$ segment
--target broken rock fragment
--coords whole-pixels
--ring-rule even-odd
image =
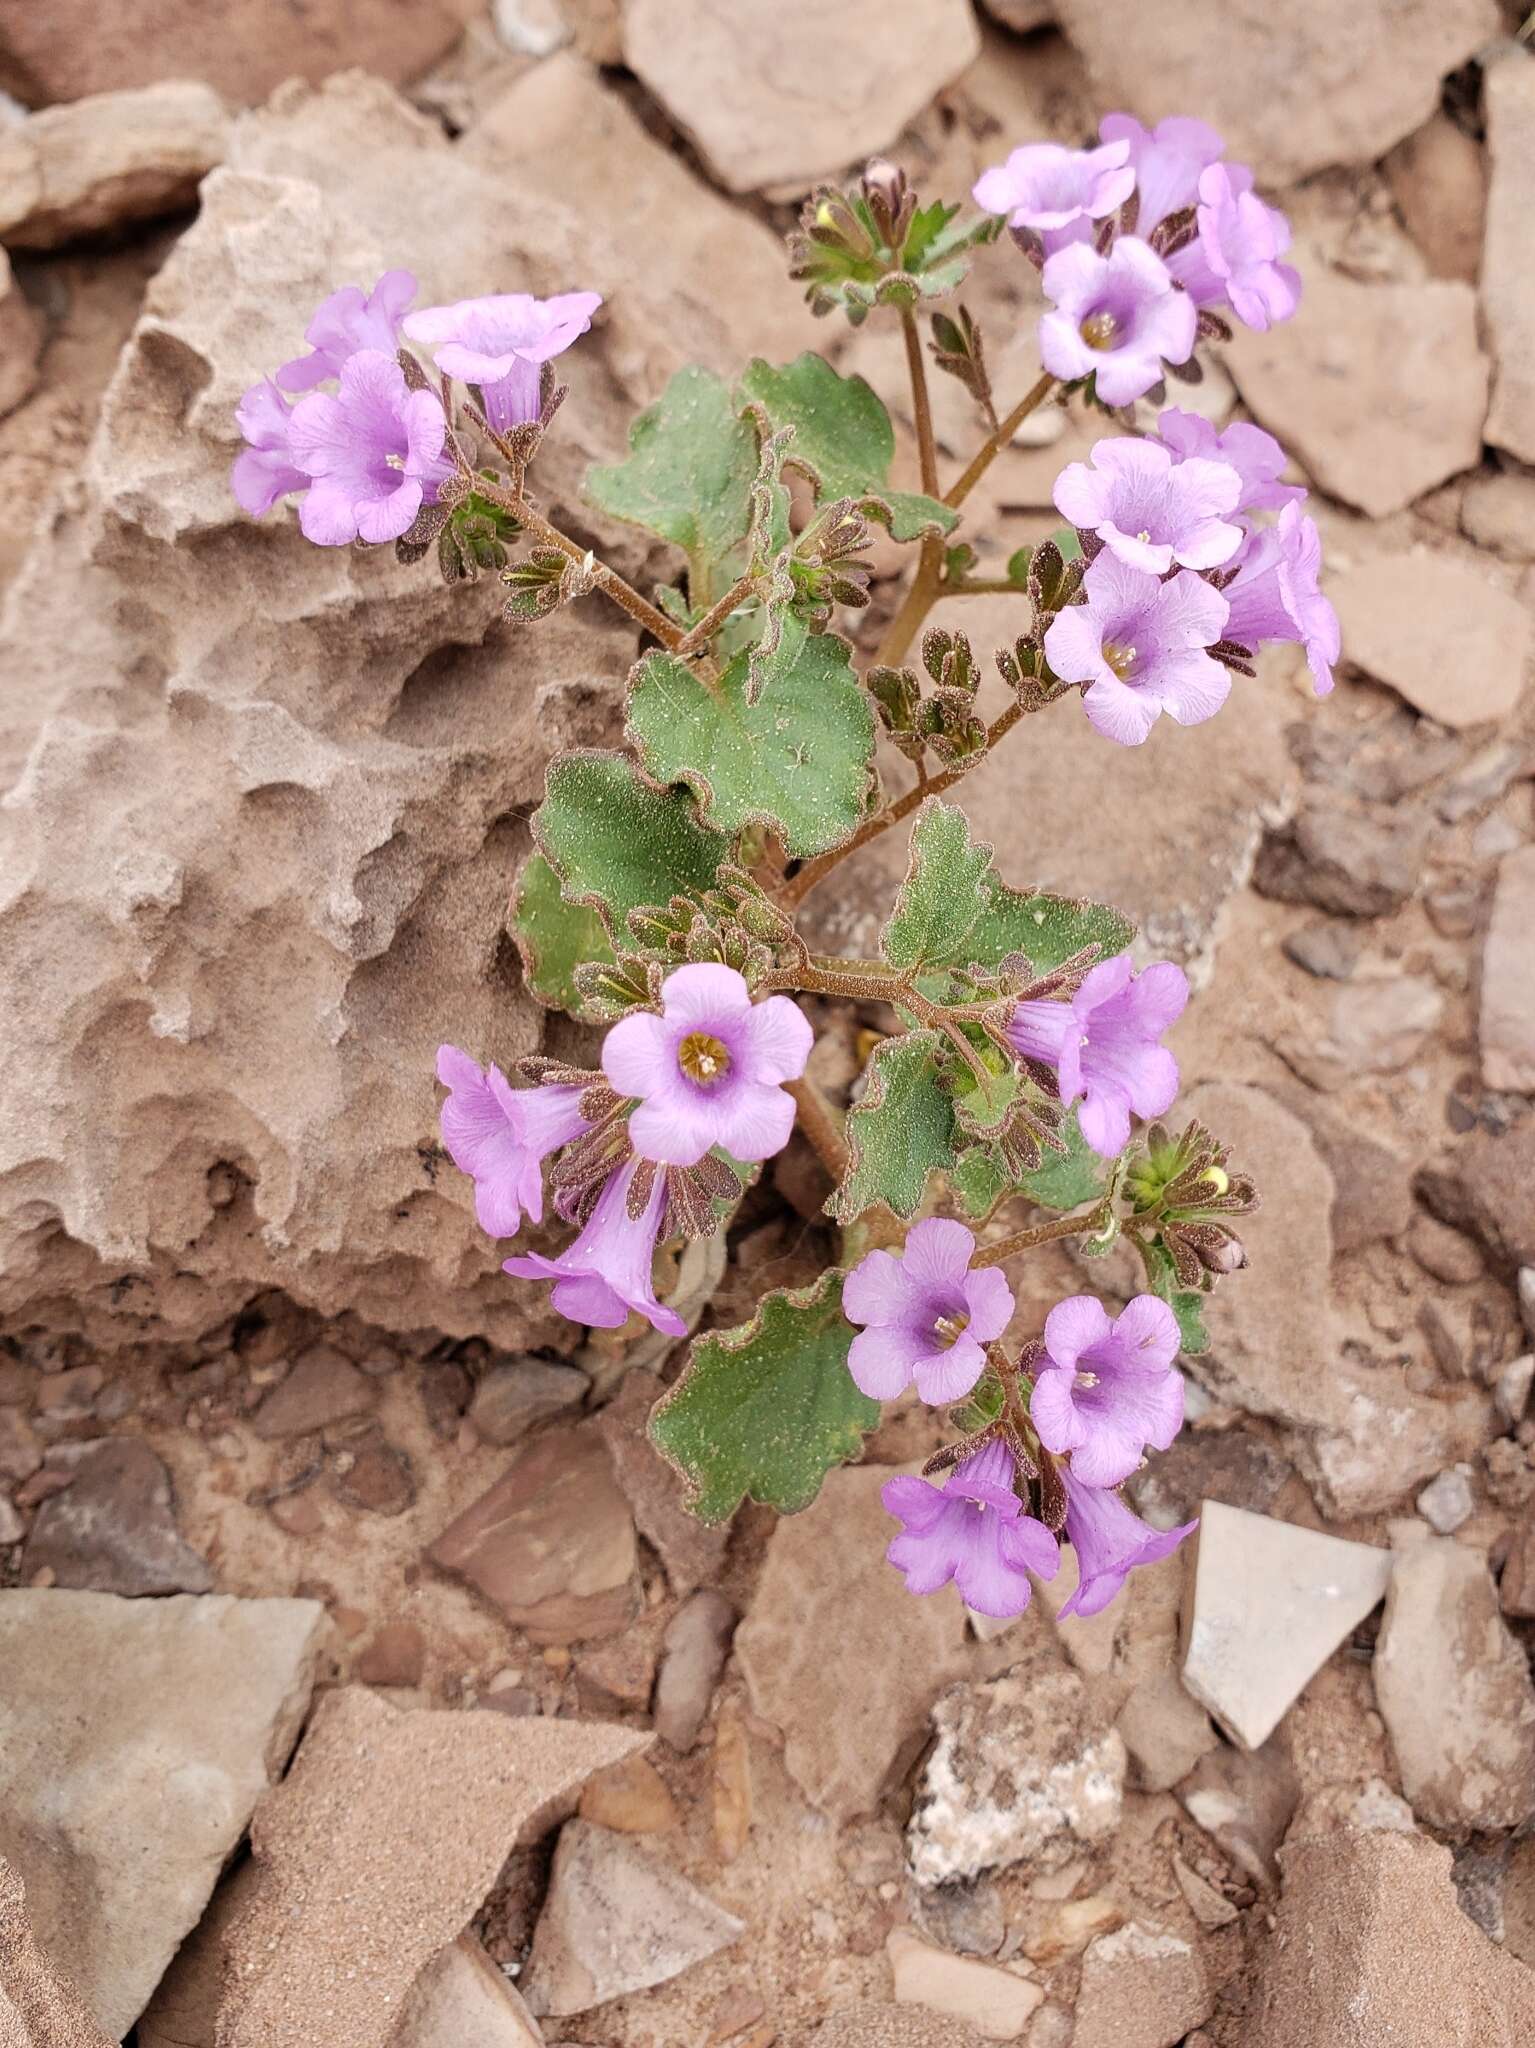
[[[1485,70],[1484,86],[1491,171],[1482,270],[1482,305],[1496,364],[1496,377],[1487,426],[1488,440],[1528,464],[1535,464],[1535,287],[1528,260],[1528,224],[1535,197],[1535,70],[1524,51],[1512,51]]]
[[[715,1688],[724,1666],[736,1620],[735,1608],[721,1593],[708,1588],[690,1596],[666,1627],[656,1681],[653,1715],[656,1731],[679,1754],[692,1750],[711,1705]]]
[[[190,206],[200,180],[226,154],[229,120],[218,95],[203,83],[173,79],[130,92],[100,94],[47,108],[0,132],[0,237],[12,248],[43,249]]]
[[[1084,1958],[1071,2048],[1172,2048],[1210,2015],[1215,1998],[1199,1956],[1188,1940],[1132,1922],[1092,1941]]]
[[[129,1596],[209,1592],[214,1578],[206,1560],[186,1543],[178,1530],[170,1475],[161,1458],[141,1439],[122,1437],[82,1446],[67,1485],[40,1505],[23,1551],[22,1572],[30,1580],[43,1569],[52,1573],[51,1585]]]
[[[893,1976],[895,1999],[899,2005],[919,2006],[970,2026],[986,2041],[1015,2041],[1022,2038],[1028,2020],[1045,1999],[1042,1987],[1017,1971],[945,1951],[920,1939],[909,1928],[892,1929],[886,1945]]]
[[[7,2048],[111,2048],[104,2033],[38,1945],[25,1914],[25,1890],[18,1873],[0,1857],[0,2042]]]
[[[1378,555],[1349,568],[1330,580],[1329,590],[1338,611],[1348,662],[1394,690],[1423,715],[1446,727],[1461,729],[1507,718],[1520,701],[1531,637],[1530,613],[1488,573],[1482,562],[1419,548]]]

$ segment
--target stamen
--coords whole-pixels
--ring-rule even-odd
[[[711,1033],[699,1031],[688,1034],[678,1046],[678,1062],[683,1073],[696,1083],[706,1087],[714,1085],[728,1073],[731,1063],[729,1050],[723,1042]]]
[[[952,1345],[967,1329],[970,1318],[964,1311],[957,1311],[952,1314],[941,1316],[935,1320],[934,1334],[944,1341],[946,1345]]]
[[[1107,309],[1101,309],[1085,317],[1080,324],[1079,332],[1087,346],[1097,352],[1104,352],[1112,349],[1117,345],[1121,332],[1121,324],[1116,315]]]
[[[1111,641],[1102,643],[1101,651],[1104,662],[1121,681],[1129,680],[1138,662],[1138,649],[1133,645],[1126,645]]]

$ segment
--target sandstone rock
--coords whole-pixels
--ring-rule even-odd
[[[653,1717],[657,1733],[675,1750],[684,1754],[694,1748],[726,1660],[737,1617],[733,1605],[721,1594],[713,1589],[698,1591],[685,1601],[667,1625],[656,1682]]]
[[[395,2032],[388,2037],[391,2048],[543,2048],[544,2037],[520,1993],[490,1960],[480,1942],[466,1934],[440,1951],[425,1967],[406,1997]]]
[[[1527,610],[1480,570],[1455,557],[1419,550],[1375,557],[1333,578],[1330,589],[1340,616],[1347,659],[1399,693],[1416,709],[1441,724],[1458,729],[1504,718],[1515,708],[1522,692],[1532,630]]]
[[[907,1839],[911,1873],[925,1887],[972,1878],[985,1870],[1026,1860],[1037,1870],[1052,1870],[1111,1835],[1119,1823],[1126,1763],[1123,1741],[1095,1712],[1093,1696],[1075,1671],[1032,1662],[989,1682],[951,1688],[932,1710],[936,1741],[918,1782]]]
[[[1535,1838],[1528,1838],[1512,1847],[1504,1888],[1504,1937],[1508,1952],[1526,1964],[1535,1964]]]
[[[1535,1354],[1527,1353],[1503,1366],[1494,1384],[1494,1395],[1500,1417],[1512,1428],[1521,1422],[1529,1402],[1532,1386],[1535,1382]]]
[[[588,1425],[551,1430],[537,1439],[484,1494],[451,1523],[429,1548],[431,1561],[464,1578],[536,1641],[554,1645],[613,1633],[623,1628],[635,1610],[637,1553],[633,1522],[600,1436]]]
[[[416,1490],[412,1464],[407,1454],[374,1430],[360,1437],[350,1437],[331,1461],[331,1492],[342,1505],[389,1517],[402,1514],[415,1502]]]
[[[1443,1472],[1418,1494],[1416,1502],[1419,1514],[1441,1535],[1448,1536],[1470,1518],[1475,1506],[1470,1480],[1470,1468],[1462,1465]]]
[[[1413,1218],[1407,1234],[1407,1248],[1415,1260],[1427,1273],[1448,1285],[1465,1286],[1480,1278],[1485,1269],[1484,1261],[1474,1242],[1465,1235],[1420,1210]]]
[[[44,321],[17,284],[4,249],[0,249],[0,417],[12,411],[27,398],[37,381],[38,365],[45,337]],[[4,148],[4,131],[0,129],[0,149]]]
[[[1467,285],[1445,281],[1366,285],[1311,265],[1300,310],[1292,321],[1263,334],[1242,330],[1226,354],[1227,365],[1254,416],[1281,439],[1322,489],[1375,517],[1384,517],[1480,460],[1488,370],[1477,344],[1475,295]],[[1370,392],[1369,404],[1358,403],[1361,390]]]
[[[1423,975],[1396,974],[1358,979],[1335,989],[1327,1002],[1322,1029],[1314,1035],[1286,1037],[1275,1046],[1293,1070],[1314,1087],[1330,1093],[1346,1088],[1362,1074],[1395,1073],[1412,1063],[1438,1025],[1444,1011],[1444,997],[1436,983]]]
[[[973,14],[963,0],[909,0],[895,35],[876,0],[851,0],[830,16],[807,0],[789,0],[767,12],[738,0],[692,14],[682,34],[668,0],[628,0],[624,13],[624,59],[699,148],[714,175],[730,190],[744,192],[775,186],[801,189],[888,145],[941,88],[959,75],[979,52],[979,38]]]
[[[1383,167],[1399,211],[1434,275],[1475,284],[1481,259],[1487,196],[1487,167],[1481,146],[1443,111],[1437,109],[1423,125],[1391,151]]]
[[[1385,1594],[1392,1570],[1392,1553],[1210,1501],[1203,1508],[1183,1680],[1235,1741],[1252,1750],[1261,1746],[1317,1671]]]
[[[1219,1740],[1204,1709],[1192,1698],[1175,1671],[1151,1674],[1137,1683],[1114,1721],[1130,1760],[1132,1781],[1139,1790],[1165,1791],[1180,1783]]]
[[[15,1408],[0,1409],[0,1482],[13,1484],[27,1480],[41,1466],[43,1446],[40,1439],[25,1415]]]
[[[376,1686],[410,1688],[420,1684],[424,1672],[426,1643],[420,1628],[408,1621],[385,1622],[356,1659],[354,1674],[359,1683]]]
[[[1176,1793],[1191,1818],[1254,1883],[1268,1890],[1277,1882],[1276,1856],[1300,1800],[1300,1782],[1281,1739],[1273,1739],[1253,1753],[1224,1745],[1204,1755]]]
[[[201,83],[171,80],[133,92],[108,93],[49,108],[0,133],[0,163],[8,174],[0,188],[0,238],[12,248],[54,248],[70,240],[191,206],[200,179],[224,158],[229,121],[217,94]]]
[[[38,1945],[26,1917],[24,1888],[18,1873],[0,1857],[0,2039],[7,2048],[110,2048],[107,2039],[83,2004]]]
[[[1072,2048],[1170,2048],[1211,2015],[1215,1998],[1200,1958],[1187,1940],[1133,1922],[1094,1941],[1085,1953]]]
[[[170,1475],[162,1460],[141,1440],[121,1436],[85,1446],[66,1488],[41,1504],[23,1550],[22,1572],[29,1579],[45,1568],[53,1574],[49,1585],[121,1595],[210,1592],[215,1581],[207,1562],[179,1534]]]
[[[578,1819],[562,1828],[544,1906],[539,1917],[525,1981],[528,2004],[538,2015],[579,2013],[617,1997],[667,1981],[738,1940],[745,1926],[678,1875],[636,1850],[625,1837]]]
[[[1475,1128],[1435,1164],[1424,1168],[1418,1179],[1419,1192],[1436,1214],[1457,1227],[1471,1231],[1500,1268],[1506,1271],[1535,1264],[1535,1122],[1526,1120],[1497,1135]]]
[[[619,1833],[645,1834],[665,1832],[678,1825],[680,1813],[664,1781],[645,1757],[636,1755],[594,1776],[583,1790],[578,1810],[581,1819]]]
[[[196,1922],[259,1797],[285,1760],[308,1705],[323,1610],[313,1601],[175,1597],[146,1603],[87,1591],[0,1592],[0,1853],[21,1872],[36,1940],[114,2042],[131,2027],[180,1942]]]
[[[88,0],[57,0],[42,12],[25,0],[0,0],[0,86],[31,105],[154,84],[168,76],[203,78],[236,104],[259,102],[281,81],[297,76],[316,81],[352,65],[400,83],[424,70],[451,45],[477,7],[472,0],[310,0],[300,15],[272,0],[245,0],[219,9],[214,19],[197,0],[134,0],[104,19]]]
[[[1404,1791],[1421,1820],[1445,1829],[1515,1827],[1535,1812],[1535,1694],[1526,1657],[1499,1617],[1497,1592],[1482,1557],[1447,1538],[1429,1537],[1398,1554],[1374,1662],[1375,1693],[1395,1751]]]
[[[492,1367],[477,1383],[468,1414],[477,1435],[486,1443],[505,1446],[518,1440],[537,1423],[582,1403],[589,1383],[587,1375],[574,1366],[553,1363],[534,1357],[522,1357]]]
[[[647,1428],[649,1414],[665,1389],[654,1373],[631,1368],[614,1399],[599,1411],[596,1426],[608,1448],[618,1482],[629,1503],[638,1530],[660,1556],[673,1590],[683,1597],[719,1577],[729,1539],[729,1526],[707,1526],[687,1511],[676,1472],[651,1444]]]
[[[1525,229],[1535,192],[1535,71],[1524,52],[1512,52],[1485,70],[1484,88],[1491,173],[1482,264],[1482,306],[1497,371],[1492,403],[1487,420],[1487,439],[1527,463],[1535,463],[1535,288],[1525,256]]]
[[[1535,477],[1525,471],[1505,470],[1480,473],[1468,485],[1461,507],[1461,524],[1466,534],[1480,546],[1520,561],[1535,561]]]
[[[255,1434],[267,1440],[308,1434],[371,1411],[380,1399],[376,1385],[334,1347],[320,1342],[306,1349],[295,1361],[290,1372],[266,1396],[251,1421]]]
[[[1535,846],[1507,855],[1501,862],[1483,954],[1479,1032],[1483,1078],[1489,1088],[1518,1093],[1535,1092],[1535,964],[1531,960],[1530,934],[1535,928]]]
[[[1358,964],[1363,950],[1363,941],[1356,927],[1333,919],[1318,919],[1296,929],[1284,938],[1282,948],[1287,957],[1309,974],[1321,979],[1344,980],[1350,978]]]
[[[1014,1971],[970,1958],[952,1955],[921,1940],[908,1928],[892,1929],[885,1946],[892,1969],[895,2002],[899,2005],[919,2006],[970,2026],[985,2041],[1014,2041],[1020,2039],[1032,2014],[1045,2001],[1042,1987]]]
[[[863,2003],[834,2014],[817,2026],[792,2036],[786,2048],[979,2048],[984,2038],[972,2027],[955,2021],[952,2017],[894,2005]]]
[[[814,1805],[841,1821],[872,1810],[893,1767],[920,1742],[933,1697],[967,1669],[963,1604],[950,1586],[927,1598],[914,1599],[883,1559],[892,1526],[878,1498],[889,1469],[856,1466],[829,1472],[814,1507],[777,1524],[750,1611],[735,1637],[735,1657],[747,1680],[754,1710],[784,1730],[787,1770]]]
[[[1419,1835],[1375,1831],[1318,1834],[1287,1844],[1282,1854],[1284,1882],[1276,1926],[1260,1951],[1258,1977],[1243,2036],[1249,2048],[1376,2048],[1517,2048],[1535,2026],[1535,1975],[1499,1952],[1456,1906],[1449,1850]]]
[[[518,1839],[538,1831],[591,1773],[641,1749],[647,1737],[617,1726],[476,1712],[402,1712],[355,1686],[325,1696],[287,1778],[262,1801],[251,1826],[256,1879],[227,1936],[226,1998],[218,2019],[217,2048],[313,2048],[315,2012],[324,2011],[330,2048],[381,2048],[390,2040],[404,1996],[422,1968],[466,1926]],[[313,1899],[326,1902],[323,1914],[306,1910]]]
[[[1195,1518],[1208,1500],[1262,1515],[1268,1510],[1293,1471],[1289,1464],[1265,1439],[1250,1430],[1238,1427],[1227,1430],[1184,1433],[1128,1480],[1126,1489],[1137,1512],[1160,1528],[1170,1529]]]
[[[1282,830],[1267,836],[1254,868],[1253,885],[1259,894],[1281,901],[1310,903],[1341,916],[1369,918],[1394,910],[1408,900],[1418,885],[1426,844],[1427,820],[1409,811],[1396,816],[1342,808],[1334,801],[1307,801]],[[1344,973],[1328,973],[1328,979],[1348,979],[1352,962]]]

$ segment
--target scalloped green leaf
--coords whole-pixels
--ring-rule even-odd
[[[942,1042],[935,1031],[921,1031],[888,1038],[876,1048],[869,1062],[864,1096],[848,1116],[846,1130],[850,1161],[842,1182],[827,1203],[827,1212],[846,1224],[880,1201],[902,1219],[912,1216],[922,1201],[929,1174],[950,1168],[954,1147],[953,1102],[940,1084],[935,1057]]]
[[[844,843],[861,822],[873,771],[875,724],[872,704],[852,671],[847,643],[828,635],[806,635],[796,621],[788,621],[777,653],[761,664],[762,680],[755,701],[749,701],[750,656],[742,650],[715,681],[659,650],[640,661],[631,677],[627,729],[648,773],[660,783],[684,783],[696,793],[705,820],[730,834],[758,822],[777,832],[791,855],[806,857]]]
[[[764,1297],[750,1323],[698,1339],[682,1375],[652,1412],[650,1437],[686,1483],[690,1510],[704,1522],[723,1522],[748,1498],[789,1514],[812,1504],[827,1470],[860,1455],[863,1436],[879,1423],[880,1406],[858,1391],[846,1367],[853,1331],[841,1311],[841,1272],[832,1268],[808,1291],[775,1290]]]
[[[522,960],[525,984],[540,1003],[579,1017],[588,1014],[573,980],[575,967],[588,962],[612,963],[615,958],[604,923],[594,907],[565,900],[558,875],[541,853],[533,852],[523,866],[515,882],[509,923]]]
[[[895,435],[888,411],[871,386],[860,376],[843,377],[822,356],[808,350],[787,365],[776,367],[754,358],[741,379],[740,395],[761,405],[775,427],[791,424],[796,432],[786,460],[811,476],[821,497],[870,499],[896,541],[911,541],[930,533],[945,534],[955,526],[959,514],[939,501],[919,493],[890,490],[887,477],[895,454]]]
[[[1064,1154],[1047,1153],[1040,1166],[1022,1177],[1018,1190],[1039,1206],[1067,1212],[1097,1200],[1105,1190],[1107,1163],[1087,1145],[1080,1131],[1075,1111],[1060,1128],[1060,1135],[1068,1147]]]
[[[560,881],[565,902],[595,909],[610,933],[622,932],[628,911],[647,905],[665,905],[675,893],[709,888],[729,848],[725,837],[700,823],[693,803],[682,791],[651,788],[628,757],[616,753],[576,752],[555,759],[548,771],[544,801],[531,822],[536,845]]]

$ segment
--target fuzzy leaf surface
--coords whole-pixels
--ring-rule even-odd
[[[540,852],[534,852],[523,865],[515,885],[510,923],[521,956],[526,984],[539,1003],[579,1016],[587,1013],[573,978],[575,968],[587,962],[612,963],[615,957],[602,918],[589,904],[572,903],[563,896],[559,876]]]
[[[1204,1322],[1205,1295],[1196,1290],[1178,1288],[1173,1261],[1158,1243],[1144,1244],[1142,1253],[1150,1288],[1172,1308],[1179,1327],[1181,1352],[1194,1357],[1210,1348],[1210,1337]]]
[[[693,804],[683,791],[650,788],[629,758],[615,753],[579,752],[557,757],[548,771],[544,801],[532,821],[535,842],[559,880],[565,901],[597,910],[610,935],[623,932],[629,910],[668,903],[674,894],[709,888],[729,845],[723,836],[700,824]]]
[[[827,1203],[827,1211],[845,1224],[879,1201],[898,1217],[909,1218],[921,1203],[929,1174],[947,1169],[953,1160],[954,1118],[952,1100],[939,1084],[936,1057],[942,1042],[935,1031],[905,1033],[882,1041],[870,1059],[866,1092],[847,1118],[846,1132],[851,1162],[840,1186]]]

